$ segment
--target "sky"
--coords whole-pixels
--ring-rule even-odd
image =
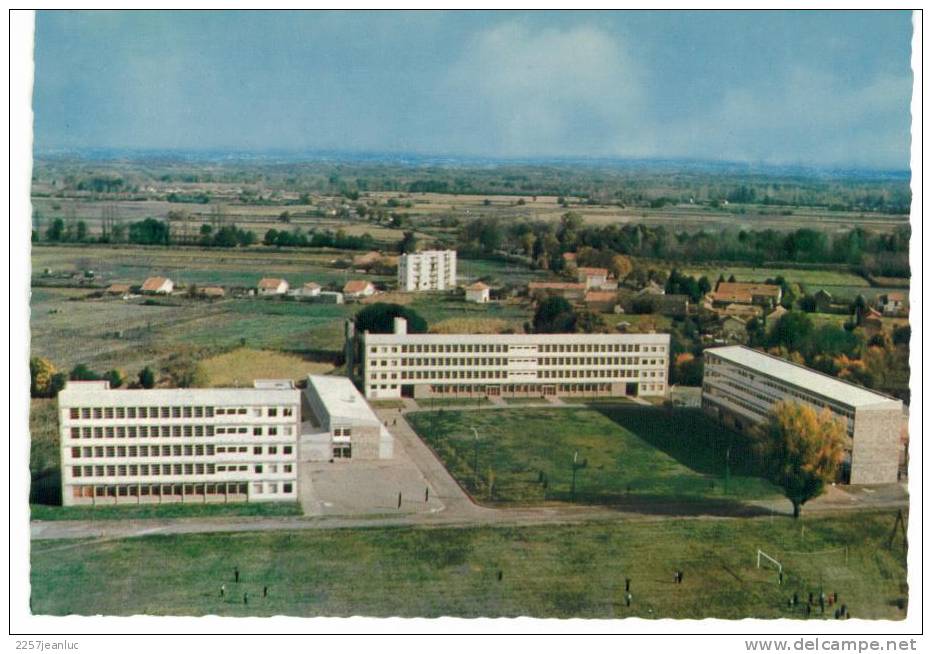
[[[912,26],[910,12],[158,12],[38,12],[36,25],[34,109],[36,151],[85,148],[336,151],[508,158],[654,158],[904,170],[909,166]]]

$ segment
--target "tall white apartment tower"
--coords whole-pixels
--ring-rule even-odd
[[[59,406],[63,505],[189,502],[297,501],[297,455],[301,405],[300,392],[290,381],[258,380],[252,388],[156,389],[123,390],[110,388],[108,381],[69,382],[57,397]]]
[[[457,281],[457,268],[456,258],[457,254],[455,250],[431,250],[401,255],[398,266],[398,282],[399,290],[410,292],[415,291],[441,291],[455,288]]]

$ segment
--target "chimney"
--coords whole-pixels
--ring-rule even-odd
[[[394,335],[407,335],[407,320],[402,317],[394,317]]]

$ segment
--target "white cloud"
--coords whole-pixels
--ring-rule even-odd
[[[613,152],[617,143],[635,132],[644,110],[644,95],[640,71],[620,40],[593,26],[531,30],[518,23],[505,23],[480,32],[467,43],[463,55],[454,65],[439,92],[451,129],[463,132],[451,135],[451,140],[470,151],[491,150],[508,156],[561,154],[608,154]]]

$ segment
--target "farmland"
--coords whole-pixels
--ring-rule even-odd
[[[432,528],[381,528],[161,536],[102,541],[33,541],[31,549],[31,607],[36,614],[290,616],[523,616],[567,618],[805,618],[804,606],[787,607],[793,592],[805,601],[809,592],[837,592],[853,618],[902,619],[906,614],[896,604],[906,597],[906,566],[900,542],[891,550],[885,546],[896,512],[857,512],[835,517],[732,520],[706,519],[646,520],[532,527]],[[755,567],[755,552],[761,547],[785,564],[785,585],[779,586],[775,570]],[[670,579],[675,569],[684,571],[684,583],[675,586]],[[816,604],[811,619],[832,619],[830,608],[823,615]],[[631,579],[632,606],[625,603],[625,579]],[[239,584],[232,581],[233,566],[242,572]],[[220,597],[220,584],[226,584],[226,597]]]
[[[645,407],[626,403],[598,403],[587,409],[521,408],[486,412],[445,410],[419,412],[408,415],[413,427],[442,459],[448,469],[477,500],[494,504],[535,503],[554,501],[577,501],[600,504],[663,501],[737,501],[779,496],[778,489],[755,475],[753,456],[745,440],[712,422],[698,410],[671,410]],[[730,478],[725,486],[725,451],[732,447]],[[587,464],[577,472],[574,493],[572,464],[576,456]],[[529,440],[526,434],[536,434],[540,437]],[[478,442],[472,430],[477,429]]]

